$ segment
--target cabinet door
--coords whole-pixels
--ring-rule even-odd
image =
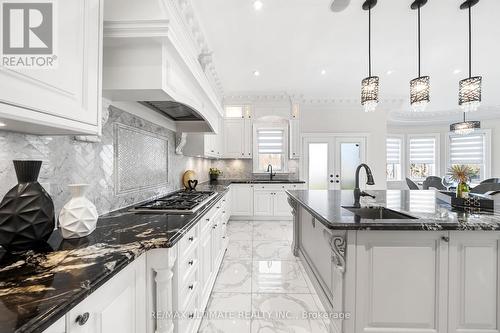
[[[224,123],[224,157],[229,158],[241,158],[245,157],[244,147],[245,143],[244,142],[245,124],[244,119],[226,119]]]
[[[273,210],[274,192],[265,190],[254,190],[254,216],[273,216]]]
[[[242,158],[248,158],[248,159],[252,158],[253,154],[253,120],[250,118],[246,118],[244,121],[244,157]]]
[[[66,333],[66,330],[65,317],[62,317],[55,323],[50,326],[50,327],[43,331],[43,333]]]
[[[142,256],[123,270],[88,297],[69,312],[69,322],[68,333],[106,333],[110,332],[131,333],[140,333],[146,331],[145,318],[146,314],[145,291],[145,256]],[[82,316],[89,316],[85,323],[78,323],[78,319],[82,318]]]
[[[500,331],[499,299],[499,281],[498,277],[499,261],[499,247],[500,233],[491,231],[485,232],[465,232],[451,232],[449,253],[450,257],[449,280],[450,299],[449,310],[449,333],[457,332],[492,333]]]
[[[233,184],[231,187],[231,216],[252,216],[254,207],[253,200],[253,185],[237,185]]]
[[[323,291],[327,296],[330,301],[334,296],[332,292],[332,267],[331,254],[332,250],[327,240],[324,235],[324,226],[307,212],[304,208],[300,208],[300,212],[299,212],[301,220],[300,225],[300,246],[305,257],[309,265],[314,272]]]
[[[201,272],[200,276],[201,290],[201,299],[203,300],[207,299],[211,291],[210,281],[214,270],[212,258],[212,228],[206,230],[206,234],[202,235],[202,238],[200,244],[200,254],[199,252],[200,260],[200,268]]]
[[[0,89],[2,93],[0,101],[0,118],[17,120],[23,122],[11,125],[18,126],[9,129],[38,134],[62,134],[69,133],[98,134],[100,123],[101,93],[101,80],[102,0],[67,0],[58,2],[54,8],[54,20],[58,23],[53,26],[54,46],[53,50],[57,63],[53,68],[41,69],[0,67]],[[10,126],[9,121],[5,121]]]
[[[274,216],[285,217],[291,217],[292,215],[290,206],[287,199],[287,195],[285,191],[281,190],[274,192],[273,199]]]
[[[289,125],[289,158],[292,159],[296,159],[300,158],[300,135],[299,120],[297,119],[291,119]]]
[[[424,333],[436,332],[447,333],[448,243],[441,238],[448,236],[448,232],[422,232],[360,231],[357,235],[356,258],[356,308],[354,317],[356,318],[356,332],[401,332]]]

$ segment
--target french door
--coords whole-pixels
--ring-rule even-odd
[[[355,181],[355,170],[358,165],[365,162],[366,150],[366,137],[334,136],[308,136],[304,138],[303,145],[304,158],[303,163],[304,177],[310,190],[327,190],[342,189],[347,190],[354,189]]]

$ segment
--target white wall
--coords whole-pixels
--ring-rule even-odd
[[[386,189],[386,149],[387,117],[386,112],[380,108],[373,113],[364,113],[361,108],[350,105],[343,108],[340,106],[328,106],[308,105],[301,105],[300,117],[301,127],[301,133],[368,133],[367,146],[367,163],[372,169],[376,184],[370,189]]]

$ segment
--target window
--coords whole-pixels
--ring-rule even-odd
[[[234,105],[230,106],[226,106],[225,109],[225,117],[228,118],[246,118],[250,117],[251,113],[250,106],[248,105]]]
[[[467,165],[476,171],[476,175],[470,180],[473,182],[478,182],[487,177],[487,160],[490,160],[487,157],[487,137],[486,133],[475,133],[463,136],[450,134],[449,139],[449,166],[456,165]]]
[[[398,181],[402,180],[402,138],[396,137],[388,137],[386,140],[386,152],[387,164],[386,173],[388,181]]]
[[[433,176],[436,175],[437,167],[437,154],[438,140],[437,136],[410,136],[408,141],[409,147],[409,178],[416,180],[423,180],[429,176]]]
[[[258,128],[255,130],[256,140],[256,149],[257,157],[254,161],[254,172],[266,172],[269,164],[273,166],[273,171],[282,172],[286,172],[286,139],[287,135],[286,128],[277,127],[275,128]]]

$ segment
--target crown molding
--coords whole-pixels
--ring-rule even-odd
[[[105,21],[103,25],[103,34],[104,38],[135,38],[162,37],[167,37],[169,33],[170,20],[129,20],[127,21]]]
[[[402,111],[401,110],[390,112],[388,115],[388,124],[392,126],[419,126],[426,125],[449,124],[453,122],[459,121],[462,119],[463,111],[457,108],[457,109],[438,111],[426,111],[422,112]],[[477,111],[468,113],[467,118],[473,120],[481,120],[500,119],[500,106],[483,106]]]

